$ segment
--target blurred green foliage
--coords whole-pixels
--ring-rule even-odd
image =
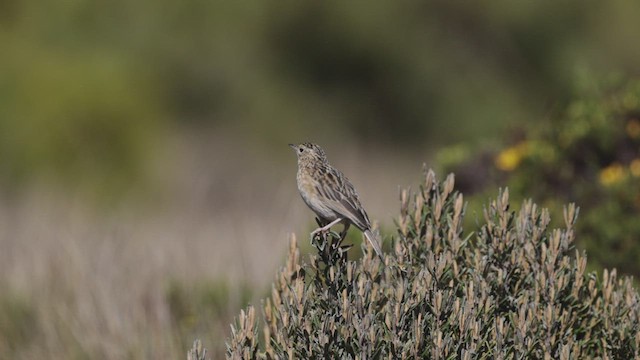
[[[563,203],[576,202],[581,208],[581,220],[577,226],[577,244],[587,251],[591,261],[601,267],[616,268],[625,273],[640,277],[640,181],[640,80],[628,79],[613,76],[609,79],[596,81],[586,78],[578,81],[575,98],[567,107],[558,111],[533,126],[526,127],[514,135],[507,147],[501,150],[487,149],[466,152],[469,156],[456,159],[446,153],[444,159],[453,159],[443,165],[447,170],[456,171],[475,183],[469,188],[480,193],[475,202],[484,201],[489,189],[496,183],[508,185],[511,192],[517,198],[531,197],[559,214]]]
[[[201,129],[222,127],[245,135],[247,142],[285,143],[292,138],[316,137],[425,148],[454,140],[474,141],[494,135],[508,123],[537,119],[546,109],[545,103],[564,104],[569,97],[575,67],[586,66],[597,72],[614,69],[629,73],[639,71],[640,49],[636,46],[640,5],[634,2],[612,1],[595,4],[578,1],[556,2],[499,1],[489,4],[459,3],[443,1],[389,3],[351,2],[228,2],[178,1],[47,2],[7,0],[0,2],[0,148],[3,184],[12,187],[43,175],[76,186],[94,182],[94,189],[112,189],[116,193],[147,173],[148,155],[161,149],[174,124]]]
[[[11,190],[30,181],[54,181],[66,187],[85,187],[102,199],[124,192],[130,185],[144,179],[148,173],[153,145],[161,134],[161,115],[151,85],[123,60],[101,52],[46,50],[0,34],[6,52],[0,60],[0,141],[0,181]]]
[[[22,347],[27,347],[32,340],[37,337],[37,319],[35,310],[27,299],[8,293],[4,293],[0,295],[0,354],[14,353]]]

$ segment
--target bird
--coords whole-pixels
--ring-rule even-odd
[[[320,226],[311,233],[311,237],[318,233],[326,233],[333,226],[339,223],[343,224],[344,228],[341,234],[341,240],[346,235],[347,231],[352,224],[360,230],[371,244],[379,257],[383,257],[380,246],[371,228],[371,223],[367,214],[360,202],[358,195],[353,185],[344,174],[329,164],[325,152],[318,144],[308,143],[288,144],[297,153],[297,187],[304,202],[318,217]]]

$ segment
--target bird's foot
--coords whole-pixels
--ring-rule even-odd
[[[318,228],[311,232],[310,236],[312,241],[313,241],[317,234],[321,234],[321,238],[326,239],[326,235],[329,233],[335,234],[334,236],[336,237],[340,236],[330,231],[330,230],[332,226],[338,223],[343,219],[339,218],[325,225]],[[316,217],[316,221],[320,224],[320,222]]]
[[[336,224],[343,220],[338,218],[328,224],[324,224],[310,233],[310,237],[311,245],[314,246],[314,241],[318,244],[317,246],[320,250],[324,249],[325,245],[329,243],[329,234],[333,240],[330,245],[333,249],[340,247],[342,241],[346,232],[339,234],[335,232],[331,231],[331,227]],[[320,222],[317,218],[316,220],[320,225]]]
[[[324,244],[328,243],[330,238],[335,239],[332,242],[333,247],[335,248],[341,244],[343,237],[339,234],[329,229],[317,229],[310,233],[310,241],[312,246],[315,243],[322,244],[321,247],[324,248]]]

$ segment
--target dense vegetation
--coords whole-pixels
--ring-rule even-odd
[[[624,79],[615,76],[605,81],[588,81],[580,87],[567,107],[559,109],[533,126],[524,127],[514,132],[509,143],[504,149],[486,148],[467,150],[468,155],[443,163],[446,168],[459,174],[464,180],[460,191],[479,194],[472,201],[477,204],[482,202],[497,183],[508,184],[514,199],[530,197],[552,210],[552,214],[561,214],[563,203],[576,202],[581,205],[581,221],[576,225],[577,245],[588,252],[591,266],[616,268],[623,273],[640,277],[640,168],[640,80]]]
[[[277,275],[270,297],[261,306],[262,317],[254,307],[242,311],[229,339],[227,356],[231,359],[336,358],[348,359],[403,358],[464,359],[504,358],[557,359],[600,358],[631,359],[640,356],[640,299],[629,278],[619,279],[615,270],[604,272],[601,277],[586,271],[586,256],[573,248],[574,226],[579,211],[572,203],[564,209],[562,229],[551,229],[549,212],[526,200],[517,212],[511,209],[508,191],[503,191],[485,209],[482,224],[473,232],[465,234],[462,227],[465,208],[462,195],[454,190],[453,175],[440,185],[432,172],[428,171],[417,193],[402,192],[396,235],[391,240],[393,249],[381,263],[368,247],[362,260],[348,261],[334,234],[318,244],[317,252],[307,264],[301,259],[295,238],[292,239],[286,266]]]

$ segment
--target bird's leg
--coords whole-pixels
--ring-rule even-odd
[[[350,220],[344,219],[345,220],[341,223],[344,225],[344,229],[340,232],[338,241],[334,244],[333,248],[335,249],[339,248],[342,243],[347,235],[347,230],[349,230],[349,226],[351,226],[351,222],[348,221]]]
[[[332,226],[342,221],[344,219],[340,218],[337,218],[337,219],[322,227],[320,227],[313,231],[311,234],[312,237],[316,234],[320,232],[320,233],[324,233],[328,231]]]
[[[347,232],[350,226],[351,225],[349,221],[345,221],[344,224],[344,228],[340,234],[340,241],[344,240],[347,234]]]

